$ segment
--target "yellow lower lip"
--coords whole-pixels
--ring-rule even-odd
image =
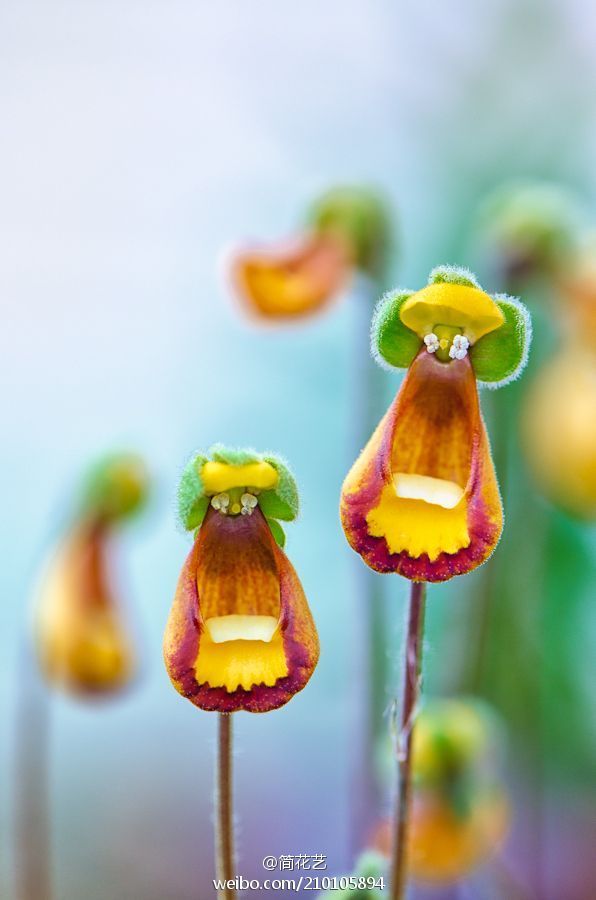
[[[256,685],[272,686],[288,674],[288,669],[281,632],[278,628],[278,620],[271,616],[230,615],[206,619],[205,631],[195,666],[196,675],[198,683],[206,683],[211,687],[223,687],[230,693],[240,688],[249,690]]]

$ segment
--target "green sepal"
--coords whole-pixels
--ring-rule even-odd
[[[274,538],[279,547],[283,549],[285,545],[286,541],[286,536],[284,531],[282,527],[279,522],[271,518],[267,518],[267,522]]]
[[[415,292],[399,289],[384,295],[378,303],[373,316],[371,328],[371,352],[378,364],[385,368],[408,368],[421,348],[422,343],[418,335],[403,324],[400,317],[401,308],[405,302]]]
[[[274,490],[262,491],[259,497],[259,505],[263,513],[267,518],[280,519],[286,521],[293,521],[299,513],[299,495],[295,479],[288,466],[281,458],[271,455],[266,455],[260,458],[274,467],[278,474],[278,484]]]
[[[138,455],[130,453],[114,453],[106,456],[96,462],[90,469],[83,482],[81,503],[83,514],[99,518],[108,522],[114,522],[125,519],[135,514],[145,504],[148,493],[149,477],[144,461]]]
[[[263,462],[270,464],[278,473],[278,482],[275,489],[261,491],[259,495],[259,506],[266,517],[273,520],[278,519],[290,521],[297,517],[299,509],[299,497],[296,482],[286,463],[280,458],[274,455],[263,455],[252,449],[229,448],[217,443],[206,454],[198,454],[192,457],[183,470],[178,489],[178,511],[181,524],[186,530],[193,531],[201,525],[209,507],[210,497],[206,494],[201,475],[202,468],[208,461],[212,461],[234,466],[240,466]],[[285,540],[282,528],[278,525],[276,529],[272,528],[276,540],[282,547]]]
[[[481,338],[470,349],[469,353],[476,376],[480,384],[495,389],[503,386],[519,377],[527,362],[532,335],[531,319],[528,310],[518,299],[502,295],[492,297],[499,307],[505,318],[503,325]]]
[[[332,189],[319,198],[312,206],[309,216],[309,223],[315,233],[336,233],[345,238],[353,252],[356,266],[374,277],[378,277],[385,271],[391,245],[391,231],[389,215],[385,203],[376,191],[360,186],[347,186]]]
[[[433,269],[429,275],[428,284],[439,284],[443,283],[454,284],[474,288],[482,291],[482,289],[474,274],[468,269],[464,267],[445,265],[441,265]]]
[[[201,454],[197,454],[188,462],[183,471],[178,488],[178,511],[180,522],[186,530],[193,530],[201,525],[209,505],[209,499],[205,492],[203,483],[200,474],[203,466],[207,461],[207,457]]]
[[[262,456],[254,450],[249,448],[231,448],[227,447],[222,444],[217,444],[212,446],[208,452],[210,461],[222,463],[235,466],[241,466],[259,462],[263,460]]]

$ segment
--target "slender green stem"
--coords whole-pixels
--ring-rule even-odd
[[[407,854],[412,788],[412,742],[418,701],[421,688],[426,585],[421,583],[412,582],[410,592],[408,626],[406,638],[403,698],[397,746],[397,784],[395,796],[393,842],[391,866],[390,900],[404,900],[407,882]]]
[[[227,883],[235,878],[234,824],[233,819],[232,740],[232,715],[221,712],[218,716],[218,746],[217,769],[216,808],[216,868],[217,878]],[[219,900],[236,900],[236,890],[227,886],[218,891]]]

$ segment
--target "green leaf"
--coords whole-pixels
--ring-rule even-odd
[[[286,537],[282,527],[275,519],[267,518],[267,522],[274,538],[279,547],[283,549],[285,545],[286,541]]]
[[[400,311],[405,301],[415,292],[398,289],[384,295],[378,303],[374,313],[371,328],[371,351],[378,364],[385,368],[408,368],[422,346],[419,336],[403,324],[400,317]]]
[[[187,464],[182,474],[178,489],[178,511],[180,520],[185,530],[193,530],[200,526],[208,509],[209,499],[206,495],[200,473],[203,466],[207,460],[206,456],[199,454],[193,457]]]
[[[527,362],[532,335],[531,319],[528,310],[518,299],[504,295],[496,295],[494,299],[506,319],[502,326],[481,338],[469,351],[476,376],[479,382],[490,388],[499,388],[519,377]]]

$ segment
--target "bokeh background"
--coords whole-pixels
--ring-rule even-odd
[[[331,875],[347,871],[352,864],[349,813],[354,774],[350,757],[362,677],[362,625],[351,558],[336,516],[340,483],[354,456],[353,367],[359,310],[348,296],[323,315],[291,328],[259,329],[244,318],[220,272],[224,249],[244,237],[273,238],[292,231],[311,197],[330,184],[363,181],[381,189],[400,230],[393,280],[417,288],[439,261],[473,265],[473,221],[483,196],[510,176],[542,177],[570,187],[590,214],[596,186],[596,15],[588,0],[389,3],[385,0],[305,0],[301,4],[156,2],[4,2],[0,11],[0,365],[2,369],[0,684],[0,895],[11,898],[15,706],[35,576],[64,523],[76,480],[90,459],[117,446],[144,453],[156,480],[148,515],[121,537],[121,590],[136,626],[143,665],[137,682],[124,697],[93,706],[57,697],[52,710],[52,792],[56,896],[62,900],[186,900],[211,897],[214,717],[193,708],[171,689],[161,661],[161,634],[189,539],[176,525],[174,498],[178,475],[192,451],[216,441],[275,449],[290,459],[302,490],[303,515],[288,531],[288,553],[300,574],[321,634],[322,660],[308,688],[280,712],[237,716],[237,783],[241,873],[259,878],[264,854],[325,853]],[[545,840],[552,900],[585,900],[596,883],[587,848],[593,840],[596,610],[592,580],[574,613],[577,636],[573,684],[581,686],[581,710],[568,733],[566,763],[549,765]],[[469,587],[459,583],[430,591],[426,690],[445,693],[458,687],[469,611]],[[532,820],[527,821],[525,743],[518,753],[513,715],[511,780],[519,794],[510,856],[522,875],[532,842]],[[397,577],[386,586],[387,644],[399,653],[406,587]],[[565,724],[569,709],[562,699],[549,716]],[[506,666],[516,633],[495,651]],[[582,537],[593,550],[595,534],[587,528]],[[387,379],[387,400],[399,382]]]

